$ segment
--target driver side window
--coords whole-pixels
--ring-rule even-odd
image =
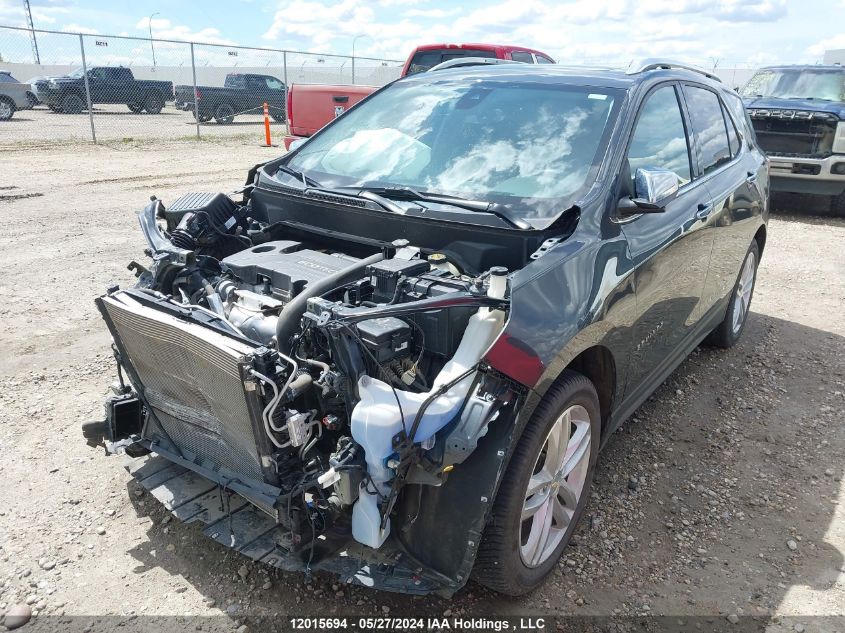
[[[691,181],[691,174],[689,145],[676,91],[673,86],[664,86],[656,90],[648,96],[641,109],[632,137],[628,152],[628,159],[631,181],[631,191],[637,168],[660,169],[670,170],[677,175],[679,187]]]

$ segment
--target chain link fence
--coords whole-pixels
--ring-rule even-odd
[[[264,103],[268,104],[273,137],[286,133],[285,87],[295,83],[382,85],[400,76],[403,61],[307,53],[280,49],[248,47],[130,37],[70,33],[0,26],[0,143],[48,144],[81,140],[96,142],[230,137],[235,136],[263,138]]]

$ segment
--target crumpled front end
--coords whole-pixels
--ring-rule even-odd
[[[194,194],[166,209],[156,201],[139,214],[154,262],[149,269],[133,262],[140,283],[133,289],[112,289],[96,303],[111,333],[121,380],[107,404],[108,449],[138,458],[128,467],[135,478],[181,520],[203,522],[206,535],[248,556],[283,569],[334,572],[347,581],[395,591],[451,594],[466,582],[505,457],[509,434],[499,429],[485,439],[499,417],[508,419],[524,389],[486,364],[483,356],[503,332],[509,308],[507,270],[497,269],[477,274],[464,273],[440,254],[424,258],[418,249],[401,242],[373,253],[371,249],[331,250],[317,243],[245,235],[243,227],[256,225],[248,210],[219,195]],[[454,554],[441,565],[437,555],[419,549],[432,532],[430,511],[445,525],[467,524],[455,531]],[[478,506],[462,519],[466,505]]]

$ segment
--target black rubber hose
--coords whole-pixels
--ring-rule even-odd
[[[383,253],[378,253],[358,261],[314,283],[310,284],[299,294],[285,305],[278,319],[276,329],[277,349],[285,353],[289,352],[289,340],[294,334],[306,309],[307,300],[312,297],[320,295],[336,287],[354,280],[366,267],[383,259]]]

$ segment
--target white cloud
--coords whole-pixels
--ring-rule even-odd
[[[815,59],[821,59],[827,50],[845,49],[845,33],[841,33],[825,39],[824,39],[811,46],[807,49],[807,53]]]
[[[461,9],[456,7],[457,8],[445,9],[410,9],[404,12],[403,16],[407,18],[419,17],[424,18],[442,18],[452,16],[461,13]]]
[[[773,21],[779,19],[787,14],[787,5],[786,0],[720,0],[716,5],[716,14],[720,19],[728,21],[757,22]]]
[[[154,18],[151,22],[149,17],[144,17],[136,23],[135,28],[144,32],[148,36],[151,28],[154,38],[188,41],[203,43],[231,45],[237,44],[233,40],[223,37],[218,28],[208,27],[196,30],[184,25],[174,24],[168,19]]]

